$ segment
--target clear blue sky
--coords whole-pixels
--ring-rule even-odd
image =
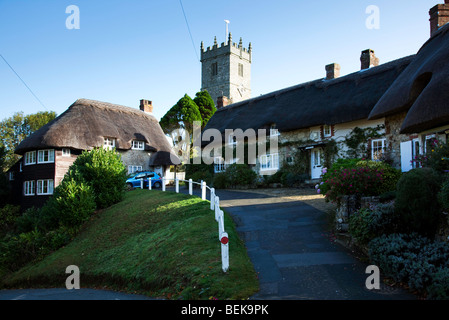
[[[194,43],[190,37],[179,0],[60,0],[54,1],[28,0],[0,0],[0,52],[46,107],[40,104],[4,62],[0,58],[0,120],[10,116],[18,110],[26,114],[52,110],[60,114],[79,98],[94,99],[138,108],[139,99],[153,100],[154,115],[158,120],[186,93],[193,97],[201,86],[201,67],[198,59],[201,40],[206,46],[211,46],[215,35],[220,43],[225,40],[225,19],[230,20],[229,29],[236,43],[241,36],[245,47],[251,42],[253,50],[252,77],[252,97],[304,82],[325,77],[325,64],[336,62],[340,64],[342,75],[358,71],[360,67],[360,52],[371,47],[383,63],[416,53],[430,35],[428,10],[443,0],[323,0],[319,1],[285,0],[274,1],[260,0],[182,0]],[[66,29],[66,7],[70,5],[77,5],[80,11],[80,30]],[[368,5],[376,5],[380,11],[380,29],[367,29],[365,23],[369,15],[365,12]]]

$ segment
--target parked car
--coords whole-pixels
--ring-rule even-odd
[[[128,189],[139,188],[141,187],[141,180],[143,179],[144,184],[144,188],[148,188],[149,186],[148,181],[149,183],[149,178],[151,178],[152,188],[161,188],[162,186],[162,179],[157,173],[150,171],[145,171],[141,172],[137,172],[133,173],[131,177],[127,179],[126,184],[127,182]]]

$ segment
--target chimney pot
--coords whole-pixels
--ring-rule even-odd
[[[140,110],[147,113],[152,113],[153,111],[152,101],[142,99],[141,101],[140,99]]]
[[[337,63],[333,63],[325,66],[326,74],[326,80],[329,80],[337,78],[340,76],[340,70],[341,68],[339,64]]]
[[[379,59],[375,56],[374,52],[375,51],[371,49],[367,49],[363,51],[362,51],[360,59],[361,61],[361,70],[367,69],[374,66],[374,67],[379,65]]]

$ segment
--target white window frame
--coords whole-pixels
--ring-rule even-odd
[[[383,139],[375,139],[371,141],[371,159],[375,161],[381,161],[382,156],[384,153],[386,145],[386,140],[385,138]],[[378,144],[375,147],[375,143],[378,143],[381,142],[380,149]],[[380,155],[379,153],[380,150]]]
[[[25,165],[32,165],[36,164],[36,151],[25,152]]]
[[[115,148],[116,144],[116,139],[114,138],[108,137],[104,137],[103,148],[109,150],[111,150]]]
[[[62,148],[62,156],[66,157],[70,157],[71,155],[71,149],[67,148]]]
[[[22,160],[19,164],[19,172],[22,172],[23,170],[23,164]]]
[[[54,158],[55,154],[54,149],[47,149],[43,150],[38,150],[37,159],[37,163],[39,164],[50,163],[54,163]],[[45,157],[47,157],[46,161],[45,158]]]
[[[271,154],[261,155],[259,159],[260,163],[260,170],[262,171],[271,170],[275,170],[279,169],[279,154],[277,153],[273,154]]]
[[[224,161],[222,157],[215,157],[214,160],[214,172],[217,173],[223,172],[227,169],[226,168]]]
[[[144,150],[145,148],[145,142],[143,141],[137,140],[133,140],[132,143],[132,149],[135,150]]]
[[[54,190],[54,180],[52,179],[40,179],[42,180],[37,180],[37,184],[36,193],[38,195],[52,195]]]
[[[130,165],[128,167],[128,174],[132,174],[136,172],[143,171],[143,167],[142,166]]]
[[[9,181],[11,181],[15,180],[15,172],[14,171],[10,171],[9,174]]]
[[[33,180],[29,181],[25,181],[24,184],[24,195],[27,196],[34,196],[35,194],[35,181]]]
[[[325,138],[332,137],[332,129],[330,125],[324,125],[323,128],[323,137]]]

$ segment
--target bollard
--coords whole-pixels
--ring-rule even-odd
[[[220,240],[221,244],[222,264],[222,268],[223,272],[227,272],[227,271],[229,268],[229,240],[228,235],[226,232],[222,232]]]
[[[165,191],[165,179],[166,178],[162,177],[162,184],[161,188],[162,186],[162,191],[166,192]]]
[[[149,179],[149,185],[148,189],[151,190],[152,190],[152,178],[149,177],[148,181]]]
[[[202,200],[206,200],[206,182],[204,181],[201,182],[202,194]]]
[[[214,210],[215,200],[215,190],[216,189],[212,188],[210,190],[210,210]]]
[[[176,177],[175,182],[175,189],[176,193],[179,193],[179,181]]]
[[[192,195],[193,193],[193,188],[192,179],[189,179],[189,195]]]

